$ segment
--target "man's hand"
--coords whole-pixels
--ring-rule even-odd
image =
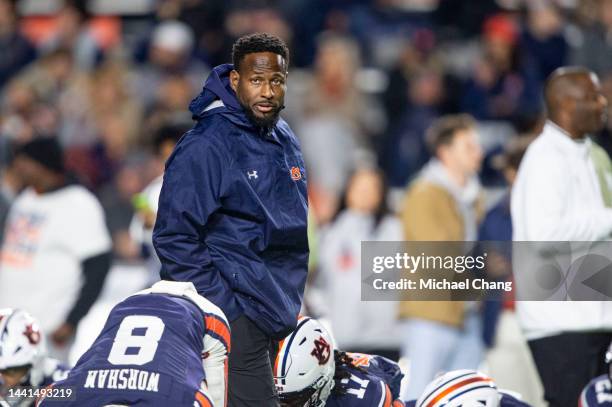
[[[52,333],[51,338],[54,344],[59,347],[63,347],[74,335],[75,331],[75,327],[71,323],[65,322],[58,328]]]

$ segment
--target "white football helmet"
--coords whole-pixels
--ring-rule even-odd
[[[307,317],[300,317],[296,330],[279,343],[279,349],[274,366],[274,379],[282,407],[324,407],[334,385],[335,362],[334,357],[334,346],[332,338],[328,332],[317,320]]]
[[[16,310],[8,309],[0,309],[0,370],[36,364],[44,355],[45,351],[43,335],[39,329],[38,322],[29,314],[22,310]]]
[[[501,397],[496,385],[491,378],[479,372],[472,370],[455,370],[444,374],[438,377],[428,384],[423,393],[416,403],[416,407],[499,407]]]

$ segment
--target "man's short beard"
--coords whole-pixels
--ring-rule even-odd
[[[256,127],[261,128],[268,130],[272,129],[277,123],[279,119],[281,108],[278,108],[275,110],[273,115],[263,118],[261,117],[257,117],[250,106],[247,106],[241,103],[247,117]]]

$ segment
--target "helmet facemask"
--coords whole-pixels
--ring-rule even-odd
[[[276,387],[282,407],[324,407],[334,385],[335,365],[333,340],[331,336],[319,322],[310,318],[304,317],[299,320],[297,329],[281,342],[274,370]]]
[[[280,403],[281,407],[324,407],[334,385],[333,376],[331,377],[322,376],[311,386],[303,390],[289,393],[283,393],[279,394]]]

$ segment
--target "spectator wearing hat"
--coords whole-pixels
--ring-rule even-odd
[[[194,97],[197,89],[201,87],[202,78],[207,76],[208,70],[205,65],[193,58],[194,37],[192,29],[187,25],[178,21],[168,20],[156,26],[151,35],[146,64],[144,64],[138,68],[134,77],[135,92],[145,109],[151,108],[160,97],[159,93],[165,83],[172,79],[180,78],[189,82],[194,93],[189,97]]]
[[[466,84],[461,101],[461,110],[471,114],[478,120],[509,120],[519,127],[536,119],[541,111],[541,98],[539,92],[541,81],[536,65],[524,54],[519,46],[519,32],[518,24],[508,16],[500,14],[490,17],[485,21],[481,38],[481,54],[474,66],[472,75]]]
[[[18,16],[16,10],[16,1],[12,0],[0,0],[0,49],[2,49],[3,56],[0,60],[0,89],[21,69],[33,60],[36,56],[36,52],[33,44],[20,33],[18,27]]]
[[[49,350],[52,355],[65,361],[68,351],[67,347],[81,318],[86,314],[99,295],[111,261],[111,241],[105,225],[104,213],[97,199],[82,186],[70,184],[64,166],[62,149],[55,138],[38,138],[16,149],[14,164],[17,173],[26,187],[18,196],[11,207],[8,215],[5,238],[0,253],[0,308],[7,307],[24,309],[40,320],[42,332],[49,332]]]

